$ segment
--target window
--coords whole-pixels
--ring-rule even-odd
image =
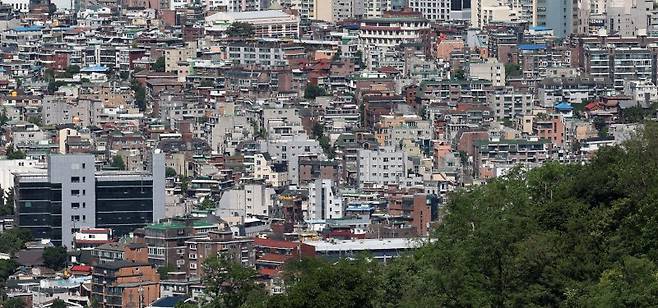
[[[80,177],[76,176],[72,177],[71,178],[71,183],[79,183],[80,181]]]
[[[79,196],[80,194],[80,190],[71,190],[71,195],[74,196]]]
[[[72,203],[71,204],[71,208],[76,209],[80,208],[80,203],[76,202]]]

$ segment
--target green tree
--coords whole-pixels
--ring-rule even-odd
[[[316,85],[314,85],[310,83],[308,83],[305,89],[304,94],[304,98],[309,99],[314,99],[319,96],[324,96],[326,95],[326,91],[322,88]]]
[[[381,300],[384,294],[381,288],[382,279],[381,267],[377,262],[365,257],[360,257],[354,260],[341,260],[333,265],[317,259],[304,259],[290,263],[285,267],[287,289],[285,297],[276,299],[276,306],[291,307],[374,307],[384,306]]]
[[[354,55],[354,64],[360,68],[361,69],[365,68],[365,65],[363,61],[363,55],[362,51],[358,50],[360,51],[356,51]]]
[[[67,308],[68,306],[65,301],[61,300],[62,299],[56,298],[52,303],[50,307],[53,308]]]
[[[5,283],[9,276],[15,273],[15,272],[18,268],[18,264],[16,261],[9,259],[11,260],[0,260],[0,288],[4,287]]]
[[[312,127],[311,136],[316,139],[317,139],[326,156],[330,159],[333,159],[335,156],[335,147],[333,147],[330,140],[328,136],[325,135],[325,126],[320,123],[316,122]]]
[[[164,56],[160,56],[153,65],[152,68],[154,71],[159,72],[164,72],[165,70],[165,58]]]
[[[3,126],[8,123],[10,119],[9,118],[7,114],[7,110],[6,107],[3,107],[1,112],[0,113],[0,126]]]
[[[43,252],[43,258],[45,266],[54,270],[59,270],[65,267],[67,262],[68,256],[67,252],[65,247],[60,246],[55,247],[46,247]]]
[[[131,81],[131,88],[134,92],[135,98],[135,103],[137,107],[138,107],[140,111],[144,111],[146,107],[146,93],[145,89],[137,80],[133,79]]]
[[[20,159],[24,159],[26,158],[26,154],[22,151],[20,150],[16,150],[13,145],[11,145],[7,148],[6,153],[6,155],[7,159],[12,160]]]
[[[211,300],[211,307],[250,307],[261,306],[266,299],[266,292],[260,285],[256,283],[257,271],[251,268],[245,267],[238,263],[229,260],[220,255],[206,259],[203,265],[203,271],[204,275],[202,279],[206,293]]]
[[[457,80],[464,80],[466,79],[465,74],[463,70],[460,69],[455,72],[454,77]]]
[[[68,78],[72,78],[74,75],[79,74],[81,69],[80,68],[78,65],[70,65],[66,68],[65,73]]]
[[[28,118],[28,122],[29,122],[36,125],[37,126],[42,126],[42,118],[39,116],[32,116]]]
[[[168,178],[176,177],[177,174],[175,169],[171,167],[166,167],[165,172],[165,176]]]
[[[158,268],[157,271],[159,275],[161,280],[167,279],[169,274],[169,272],[173,272],[176,269],[171,266],[167,264]]]
[[[28,230],[17,228],[13,228],[0,233],[0,251],[11,254],[14,254],[18,251],[24,247],[25,242],[32,240],[32,235]]]
[[[256,302],[245,304],[251,287],[223,290],[231,286],[243,286],[229,277],[244,277],[236,280],[253,287],[253,274],[240,274],[239,270],[217,260],[207,270],[213,279],[210,290],[215,306],[326,307],[653,307],[658,300],[658,236],[658,133],[658,123],[647,122],[638,136],[620,146],[604,147],[587,163],[568,165],[551,162],[530,170],[518,167],[482,185],[452,193],[439,212],[440,222],[432,231],[432,239],[410,253],[390,261],[384,266],[365,257],[328,263],[317,259],[294,260],[284,267],[285,294],[268,297],[264,305],[261,296],[254,296]],[[220,299],[222,293],[228,294],[228,300]]]
[[[226,32],[225,32],[227,36],[232,37],[245,38],[249,38],[254,37],[255,33],[255,29],[254,26],[248,23],[240,22],[234,22],[227,28]]]
[[[0,216],[5,215],[14,215],[14,192],[13,188],[9,188],[6,192],[1,188],[0,189]]]
[[[111,167],[115,168],[119,170],[125,170],[126,166],[122,156],[121,155],[118,155],[114,156],[111,163]]]
[[[25,308],[27,307],[26,303],[20,298],[14,297],[6,300],[1,306],[4,308]]]
[[[520,77],[522,76],[522,72],[521,67],[519,64],[513,64],[509,63],[511,64],[505,64],[505,70],[506,76],[513,77]]]
[[[620,113],[621,113],[622,122],[627,123],[639,123],[644,121],[647,115],[651,116],[650,112],[644,110],[642,107],[636,106],[637,107],[625,108],[627,109],[622,109]]]
[[[584,301],[589,307],[647,307],[654,306],[658,301],[658,271],[655,264],[646,258],[639,258],[627,256],[623,259],[622,264],[613,267],[603,272],[598,283],[589,290],[589,294],[585,296]]]
[[[209,196],[205,196],[203,200],[199,205],[198,208],[201,210],[208,210],[215,209],[216,207],[214,200]]]
[[[182,175],[179,175],[179,180],[181,184],[181,190],[184,195],[187,194],[187,191],[189,187],[190,181],[191,180],[187,177]]]
[[[598,133],[599,137],[604,137],[608,136],[608,125],[603,118],[599,117],[596,117],[593,122],[593,124]]]

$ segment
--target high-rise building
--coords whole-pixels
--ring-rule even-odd
[[[553,30],[554,35],[560,38],[564,38],[574,33],[588,33],[589,18],[591,6],[583,0],[534,0],[533,9],[533,25],[547,28]]]
[[[413,10],[421,13],[427,19],[433,21],[448,21],[450,14],[452,6],[451,0],[409,0],[409,7]]]
[[[48,169],[40,172],[20,173],[15,176],[15,198],[17,225],[30,231],[35,239],[50,239],[56,244],[72,247],[75,233],[84,228],[111,228],[116,236],[121,236],[164,217],[165,182],[164,155],[160,153],[154,153],[150,162],[151,172],[103,171],[96,171],[94,155],[53,155],[48,157]]]

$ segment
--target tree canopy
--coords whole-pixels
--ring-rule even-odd
[[[228,28],[225,32],[227,36],[232,37],[237,37],[246,38],[253,37],[255,34],[255,30],[254,26],[248,23],[242,22],[233,22]]]
[[[111,167],[115,168],[119,170],[125,170],[126,166],[124,161],[121,155],[118,155],[114,156],[111,163]]]
[[[323,96],[326,95],[326,91],[322,88],[316,85],[310,84],[310,83],[305,87],[304,94],[304,98],[309,99],[314,99],[319,96]]]
[[[65,266],[67,262],[68,256],[67,252],[65,248],[61,246],[55,247],[46,247],[43,252],[44,265],[49,268],[56,270],[60,270]]]
[[[13,228],[0,233],[0,251],[6,253],[13,254],[24,247],[25,242],[32,240],[32,235],[28,230],[17,228]]]
[[[24,159],[26,158],[26,154],[23,151],[15,149],[13,145],[11,145],[7,148],[6,153],[6,155],[7,159],[11,160],[20,159]]]
[[[570,165],[551,163],[529,171],[517,169],[484,185],[454,193],[442,210],[442,219],[432,235],[433,241],[409,254],[382,265],[365,257],[330,264],[314,259],[297,260],[287,265],[285,272],[286,292],[282,295],[261,297],[256,306],[281,307],[526,307],[540,306],[562,307],[649,307],[658,302],[658,197],[658,124],[646,124],[643,134],[622,146],[602,148],[589,163]],[[247,294],[257,289],[251,284],[253,272],[246,270],[235,276],[241,283],[229,279],[231,302],[245,307]],[[226,274],[238,269],[231,267],[222,272],[214,285],[225,286]]]
[[[157,72],[164,72],[166,63],[165,62],[165,58],[164,56],[160,56],[153,65],[152,69]]]

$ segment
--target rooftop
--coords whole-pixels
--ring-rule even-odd
[[[305,241],[304,244],[314,246],[316,251],[332,251],[336,250],[353,251],[392,250],[398,250],[411,249],[422,245],[421,241],[417,240],[402,238],[389,238],[385,239],[371,239],[349,240],[316,241]]]

